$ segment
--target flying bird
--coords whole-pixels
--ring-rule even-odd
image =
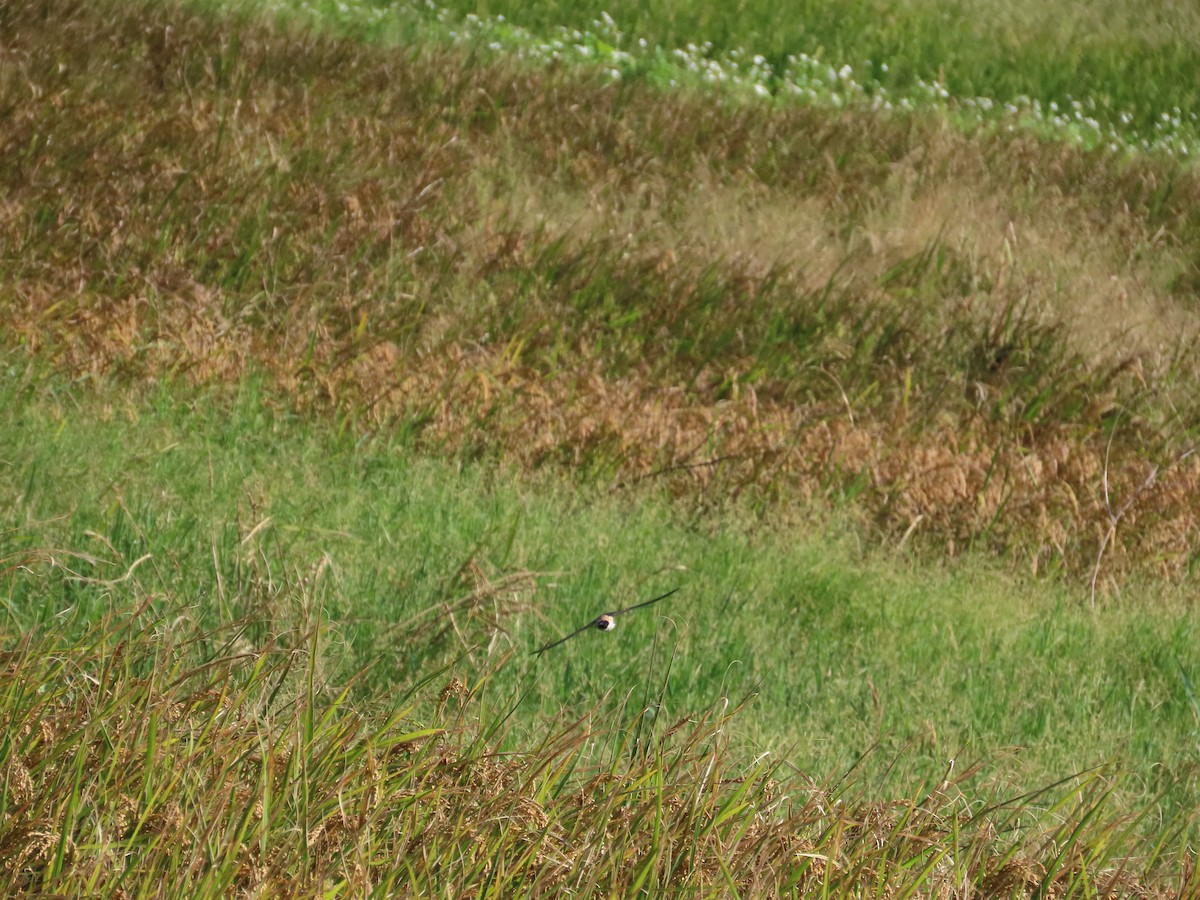
[[[615,629],[616,625],[615,619],[619,616],[654,604],[672,595],[678,591],[678,587],[653,599],[622,609],[603,614],[564,637],[533,651],[533,655],[538,655],[563,643],[591,628],[595,628],[606,632]]]

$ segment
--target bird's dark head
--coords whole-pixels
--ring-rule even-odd
[[[616,626],[615,618],[611,615],[605,615],[601,616],[596,620],[595,627],[602,631],[612,631]]]

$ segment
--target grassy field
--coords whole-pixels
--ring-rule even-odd
[[[0,598],[5,612],[0,757],[0,880],[10,892],[481,895],[687,891],[705,896],[1193,896],[1200,713],[1195,598],[1200,478],[1196,293],[1200,178],[1168,154],[1087,149],[1034,132],[947,128],[945,111],[766,103],[506,56],[432,38],[401,47],[191,13],[168,5],[54,3],[0,5],[0,311]],[[668,44],[688,28],[730,50],[768,32],[792,53],[786,28],[738,32],[681,3],[635,24]],[[947,31],[937,52],[900,38],[934,26],[915,3],[862,40],[896,39],[889,68],[915,72],[971,33]],[[679,586],[671,600],[537,657],[529,653],[602,612]],[[1110,74],[1136,70],[1150,23],[1124,48],[1105,44]],[[532,6],[528,28],[573,22]],[[1003,95],[1004,75],[963,89]]]
[[[596,771],[621,775],[627,787],[604,797],[631,816],[628,853],[667,886],[693,830],[713,837],[700,872],[753,821],[849,868],[869,865],[863,835],[834,849],[835,829],[869,828],[889,848],[873,877],[897,890],[930,863],[920,888],[954,879],[977,883],[1050,862],[1040,844],[1093,808],[1098,824],[1071,837],[1067,882],[1114,879],[1121,866],[1156,868],[1194,834],[1195,760],[1200,718],[1192,680],[1200,670],[1195,618],[1185,597],[1138,592],[1139,601],[1091,611],[1054,586],[1019,581],[983,565],[939,573],[902,555],[863,552],[813,528],[761,530],[735,518],[689,526],[663,498],[614,499],[606,492],[418,457],[402,440],[323,436],[250,390],[224,399],[165,389],[113,407],[40,379],[4,397],[3,494],[16,498],[2,549],[8,584],[10,782],[29,769],[27,796],[10,787],[6,837],[17,883],[68,893],[148,878],[153,870],[193,871],[197,892],[270,884],[292,872],[342,887],[452,885],[484,876],[463,861],[434,855],[415,876],[397,866],[410,853],[391,831],[427,828],[456,852],[486,830],[487,815],[446,801],[457,824],[446,834],[423,821],[410,782],[434,780],[453,797],[468,766],[514,765],[495,777],[527,799],[533,819],[594,831],[558,806]],[[650,822],[626,807],[645,780],[687,795],[690,772],[712,758],[726,773],[711,783],[713,805],[734,810],[724,828],[687,819]],[[604,609],[680,585],[670,602],[623,621],[614,636],[588,634],[538,659],[528,652]],[[770,848],[771,872],[754,881],[751,849],[730,875],[754,894],[815,877],[785,843]],[[355,773],[411,741],[437,735],[448,747],[381,778],[373,800]],[[562,877],[556,867],[509,849],[515,869],[496,883],[498,893]],[[181,752],[222,773],[217,783],[175,774],[171,760]],[[926,842],[960,841],[965,859],[950,864],[927,854]],[[461,690],[466,710],[452,718],[440,691]],[[861,874],[834,880],[834,893],[872,883]],[[634,872],[588,876],[627,889]],[[320,829],[337,830],[336,850],[318,851]],[[268,751],[279,753],[280,783],[269,787]],[[226,739],[245,750],[217,766]],[[657,862],[642,843],[674,848]],[[223,834],[191,843],[216,820]],[[311,775],[287,754],[311,754]]]

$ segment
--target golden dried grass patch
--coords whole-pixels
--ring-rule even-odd
[[[835,278],[865,286],[873,285],[897,265],[933,246],[944,246],[962,260],[981,304],[1003,305],[1012,289],[1029,295],[1045,321],[1061,322],[1072,347],[1090,361],[1139,356],[1156,365],[1183,341],[1200,336],[1200,322],[1176,285],[1192,264],[1188,252],[1170,230],[1127,208],[1098,215],[1094,199],[1072,195],[1052,183],[1015,186],[1006,176],[1020,174],[1020,148],[996,170],[996,149],[953,133],[937,132],[918,145],[905,147],[885,171],[865,176],[840,172],[831,160],[809,163],[826,170],[824,182],[809,190],[783,179],[767,183],[755,175],[729,171],[702,159],[690,164],[685,177],[643,160],[636,181],[608,160],[565,182],[515,141],[486,156],[471,154],[479,228],[488,232],[515,228],[580,244],[599,238],[626,252],[723,261],[759,278],[780,270],[792,271],[800,288],[817,292]]]
[[[280,393],[301,406],[355,411],[375,428],[413,420],[428,448],[508,460],[530,469],[548,466],[597,472],[617,486],[652,480],[707,506],[746,494],[837,505],[849,494],[886,541],[908,540],[955,555],[969,549],[1000,554],[1037,572],[1050,568],[1077,578],[1091,576],[1099,563],[1103,586],[1133,571],[1178,578],[1190,570],[1200,539],[1200,453],[1164,463],[1137,453],[1136,426],[1129,426],[1131,439],[1110,443],[1101,431],[1050,425],[1015,430],[979,417],[907,424],[903,416],[827,403],[795,402],[763,395],[736,380],[726,399],[714,399],[712,391],[665,384],[645,366],[619,377],[605,376],[603,359],[578,358],[552,375],[510,359],[505,349],[447,343],[435,352],[413,353],[387,340],[356,349],[334,340],[322,340],[306,366],[294,357],[300,341],[267,343],[249,329],[233,325],[197,290],[193,302],[167,305],[153,317],[160,336],[141,351],[148,304],[132,301],[76,314],[53,353],[68,370],[102,372],[134,363],[144,378],[175,374],[202,383],[235,381],[250,371],[268,371]]]
[[[548,378],[478,348],[458,349],[405,368],[395,347],[377,346],[358,359],[332,393],[365,399],[377,422],[419,414],[425,441],[455,451],[473,447],[534,468],[550,463],[575,467],[606,463],[614,486],[655,477],[681,495],[707,497],[783,489],[785,495],[832,503],[854,484],[866,511],[892,540],[913,534],[953,554],[974,547],[1021,559],[1034,572],[1053,565],[1077,576],[1091,573],[1102,547],[1103,572],[1113,576],[1147,568],[1155,574],[1178,577],[1191,565],[1200,528],[1200,454],[1186,454],[1167,466],[1156,466],[1126,445],[1116,452],[1100,433],[1082,436],[1068,428],[1031,429],[1016,435],[983,423],[944,423],[913,429],[900,422],[848,416],[844,408],[763,401],[748,387],[726,400],[705,403],[680,387],[664,387],[636,374],[616,379],[601,378],[596,367]]]

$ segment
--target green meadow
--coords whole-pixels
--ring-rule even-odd
[[[1023,897],[1195,896],[1200,709],[1195,577],[1200,545],[1200,403],[1195,396],[1200,180],[1186,158],[1196,109],[1192,12],[1165,2],[1140,15],[980,3],[729,8],[705,4],[270,7],[0,2],[0,721],[0,883],[9,894],[140,896],[638,896]],[[783,90],[788,55],[874,72],[853,103]],[[969,118],[981,99],[1092,106],[1105,140],[1082,140],[1071,118]],[[678,588],[670,598],[545,652],[532,653],[596,617]],[[744,83],[702,76],[742,54],[764,57]],[[564,28],[589,52],[553,54]]]

